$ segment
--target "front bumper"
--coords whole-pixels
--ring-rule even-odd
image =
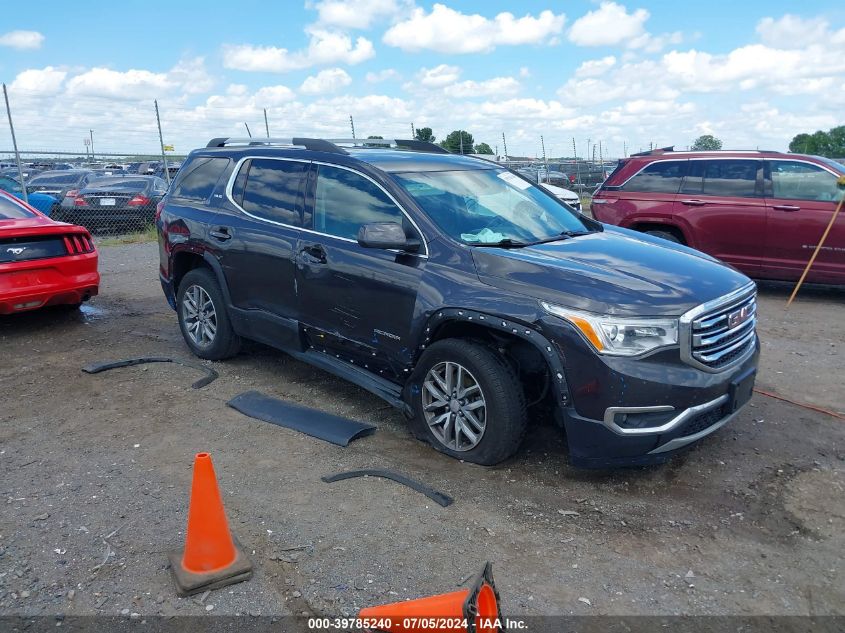
[[[599,356],[571,327],[559,320],[544,322],[544,333],[555,341],[563,357],[571,404],[560,409],[560,421],[565,428],[572,464],[580,467],[601,468],[659,463],[665,461],[678,451],[723,427],[735,417],[750,396],[759,357],[759,341],[755,336],[754,349],[743,362],[724,372],[713,373],[700,370],[681,361],[677,349],[664,350],[643,359]],[[740,384],[744,393],[736,393]],[[639,418],[643,423],[631,423]]]

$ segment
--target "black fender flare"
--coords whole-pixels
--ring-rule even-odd
[[[232,302],[226,278],[219,260],[207,251],[204,251],[202,255],[204,261],[212,270],[216,277],[227,307],[232,307]]]
[[[519,338],[535,347],[547,364],[557,402],[563,407],[571,406],[571,396],[565,376],[562,351],[555,344],[534,328],[504,317],[500,317],[474,310],[458,308],[445,308],[436,311],[429,317],[418,348],[415,354],[415,362],[431,342],[438,328],[447,322],[460,321],[475,324]],[[406,389],[413,382],[416,372],[415,370],[406,385]]]

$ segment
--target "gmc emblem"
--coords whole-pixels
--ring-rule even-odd
[[[750,317],[752,312],[751,305],[747,305],[728,315],[728,325],[729,329],[733,329],[739,326],[743,323]]]

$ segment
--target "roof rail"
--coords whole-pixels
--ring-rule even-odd
[[[651,150],[644,152],[634,153],[630,155],[631,157],[655,155],[660,154],[672,152],[674,151],[674,146],[669,146],[661,148],[655,148]]]
[[[449,153],[447,150],[435,144],[414,139],[323,139],[296,137],[290,139],[278,138],[260,138],[220,137],[211,139],[206,147],[224,147],[233,145],[302,147],[309,150],[344,154],[348,152],[340,145],[356,147],[379,147],[405,149],[415,151],[435,153]]]
[[[451,153],[442,147],[433,143],[422,141],[415,139],[376,139],[372,138],[362,139],[326,139],[337,145],[349,145],[355,147],[367,147],[382,146],[387,148],[392,147],[416,151],[435,153]]]
[[[222,137],[211,139],[206,147],[224,147],[234,145],[259,146],[271,146],[302,147],[309,150],[345,154],[347,152],[333,143],[322,139],[296,137],[288,139],[284,138],[267,138]]]

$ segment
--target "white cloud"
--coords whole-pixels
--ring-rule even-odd
[[[313,66],[340,63],[353,65],[371,58],[376,54],[371,41],[363,37],[358,37],[354,42],[348,34],[311,27],[306,29],[310,37],[308,48],[304,50],[292,52],[287,49],[272,46],[234,45],[223,45],[224,66],[231,69],[260,72],[286,72],[308,68]]]
[[[624,6],[611,1],[601,2],[599,9],[589,12],[575,21],[569,31],[568,37],[570,41],[579,46],[609,46],[621,44],[635,39],[645,34],[644,24],[649,17],[649,12],[644,9],[638,9],[630,15]]]
[[[451,96],[456,97],[471,98],[485,96],[496,96],[500,97],[514,94],[518,92],[521,87],[519,81],[511,77],[496,77],[482,81],[477,81],[469,80],[456,83],[446,88],[446,93]]]
[[[315,8],[318,12],[318,24],[344,29],[368,29],[372,23],[380,19],[395,16],[412,5],[412,0],[321,0],[311,5],[305,5]]]
[[[386,44],[412,52],[431,50],[443,53],[463,53],[490,52],[498,46],[532,44],[550,44],[562,30],[565,22],[565,15],[546,10],[535,17],[529,14],[519,18],[508,12],[499,13],[492,20],[479,14],[465,14],[441,4],[435,4],[429,14],[422,8],[415,8],[409,18],[394,25],[385,33],[383,40]]]
[[[13,96],[20,95],[26,96],[31,95],[45,96],[54,95],[60,92],[67,74],[65,70],[60,70],[51,66],[48,66],[42,69],[28,69],[18,74],[9,86],[9,91]]]
[[[442,64],[430,69],[425,68],[421,69],[417,75],[417,84],[427,88],[441,88],[454,83],[459,79],[461,73],[461,69],[455,66],[451,66],[446,64]]]
[[[520,77],[525,78],[527,78],[531,76],[531,72],[529,68],[524,66],[519,68],[519,73]]]
[[[597,77],[604,74],[617,63],[616,57],[611,55],[595,60],[589,60],[584,62],[576,69],[575,74],[576,77]]]
[[[165,73],[154,73],[147,70],[130,70],[122,72],[104,68],[94,68],[86,72],[68,79],[67,90],[68,95],[72,97],[81,96],[131,100],[147,98],[151,99],[170,90],[174,87],[174,83],[170,81]]]
[[[40,48],[45,38],[41,32],[24,30],[16,30],[0,35],[0,46],[4,46],[21,50],[32,50]]]
[[[808,45],[816,44],[824,41],[828,35],[829,22],[822,18],[804,19],[798,16],[787,14],[778,19],[770,17],[763,18],[756,26],[756,31],[764,44],[777,48],[802,48]]]
[[[266,86],[259,89],[255,94],[255,102],[263,107],[276,106],[294,100],[295,96],[294,92],[289,88],[283,85],[277,85],[273,86]]]
[[[390,80],[400,79],[401,75],[394,69],[390,68],[375,72],[368,72],[365,77],[365,80],[369,83],[378,83]]]
[[[320,71],[317,75],[307,77],[302,84],[299,91],[305,94],[321,94],[335,92],[344,87],[352,83],[352,79],[348,73],[342,69],[338,68],[333,68]]]

